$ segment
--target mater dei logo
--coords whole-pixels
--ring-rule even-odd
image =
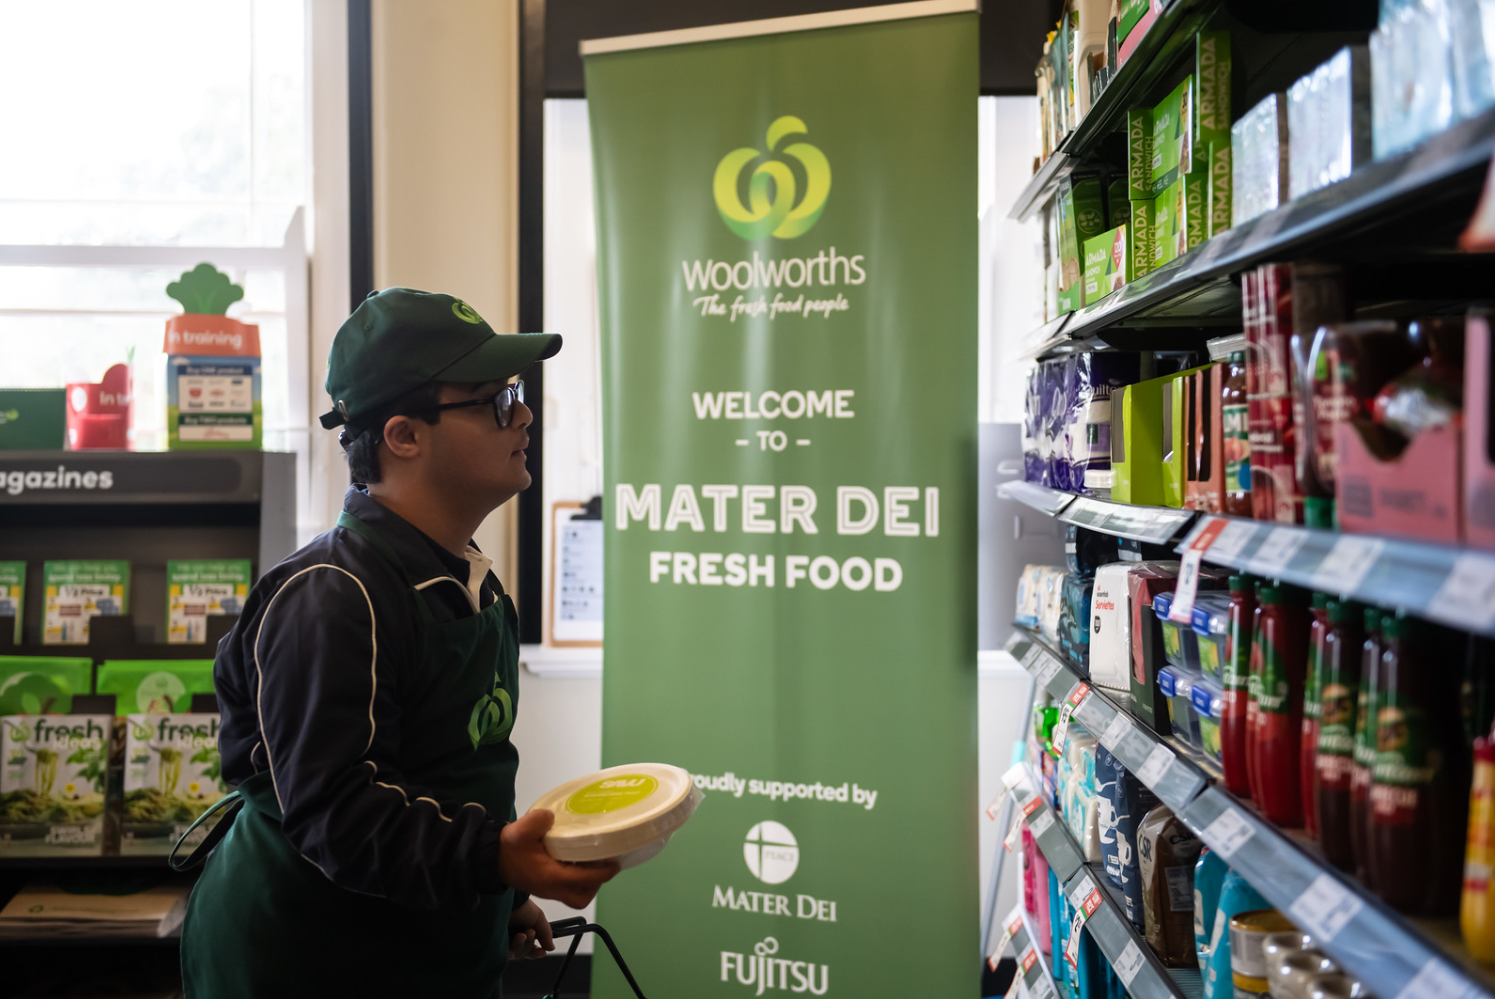
[[[793,239],[812,229],[822,213],[832,184],[829,161],[817,147],[804,141],[793,141],[780,147],[788,137],[807,135],[807,125],[796,116],[781,116],[768,125],[765,152],[753,147],[738,148],[726,154],[716,168],[713,185],[714,200],[723,220],[732,232],[746,240],[760,240],[770,236],[781,239]],[[748,205],[742,203],[745,173]],[[801,195],[799,177],[802,173],[805,184]]]

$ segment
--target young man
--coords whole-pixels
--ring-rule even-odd
[[[518,706],[515,608],[470,538],[487,514],[531,484],[524,453],[532,416],[511,378],[560,349],[559,335],[497,335],[469,306],[449,296],[395,288],[369,295],[340,329],[331,348],[326,387],[335,405],[322,426],[341,427],[354,481],[336,526],[263,576],[218,652],[214,673],[222,714],[222,771],[243,802],[192,892],[182,939],[183,988],[190,999],[356,996],[496,997],[506,960],[553,950],[548,923],[530,894],[584,907],[617,866],[560,864],[542,846],[554,815],[539,810],[514,819],[516,750],[508,738]]]

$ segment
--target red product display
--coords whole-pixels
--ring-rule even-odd
[[[1382,612],[1375,608],[1367,608],[1364,617],[1364,631],[1357,703],[1350,799],[1350,835],[1356,875],[1369,887],[1375,887],[1370,866],[1369,845],[1371,771],[1374,764],[1376,739],[1374,722],[1375,702],[1382,657]]]
[[[1364,626],[1365,610],[1353,602],[1330,601],[1320,664],[1319,721],[1313,783],[1319,839],[1327,860],[1341,870],[1354,871],[1355,854],[1352,842],[1351,779],[1354,758],[1357,704],[1360,694],[1361,661],[1365,642]]]
[[[123,449],[129,447],[128,434],[131,425],[133,403],[131,370],[127,364],[112,364],[99,383],[69,383],[66,387],[67,442],[70,450]]]
[[[1313,597],[1308,649],[1308,672],[1304,687],[1304,692],[1300,747],[1300,789],[1305,827],[1311,837],[1318,838],[1319,832],[1316,814],[1314,776],[1321,715],[1321,695],[1328,629],[1328,605],[1330,601],[1327,594],[1315,593]]]
[[[1462,849],[1467,820],[1468,752],[1458,720],[1456,658],[1444,649],[1446,633],[1412,618],[1386,617],[1384,624],[1384,647],[1377,684],[1375,729],[1376,749],[1371,785],[1370,866],[1377,893],[1393,908],[1414,915],[1452,915],[1458,911],[1462,881]]]
[[[1263,586],[1259,592],[1258,627],[1253,643],[1251,680],[1254,696],[1248,706],[1248,752],[1254,761],[1253,797],[1268,820],[1285,827],[1299,827],[1303,821],[1301,792],[1299,786],[1303,690],[1308,649],[1308,613],[1301,592],[1289,587]]]
[[[1229,581],[1230,605],[1226,657],[1222,677],[1224,689],[1220,726],[1221,744],[1221,759],[1227,790],[1239,796],[1249,796],[1251,792],[1247,746],[1248,688],[1250,660],[1256,605],[1252,582],[1249,576],[1232,576]]]

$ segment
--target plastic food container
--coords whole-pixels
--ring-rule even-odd
[[[660,853],[675,832],[691,818],[703,797],[684,769],[664,764],[642,763],[605,769],[565,783],[541,796],[532,806],[553,811],[556,823],[543,839],[548,852],[559,861],[580,862],[616,859],[624,869],[640,865]]]
[[[1162,628],[1164,655],[1170,665],[1186,670],[1195,671],[1200,670],[1198,639],[1191,626],[1167,620],[1175,594],[1169,592],[1157,594],[1153,599],[1153,611]]]
[[[1203,678],[1201,673],[1170,665],[1158,673],[1158,686],[1166,699],[1173,732],[1198,749],[1201,745],[1200,723],[1192,702],[1192,692],[1195,681]]]
[[[1224,689],[1218,681],[1202,673],[1194,682],[1191,691],[1191,700],[1199,731],[1199,740],[1197,744],[1201,751],[1217,763],[1222,763],[1222,744],[1220,732],[1221,717],[1223,713]]]
[[[1202,593],[1197,596],[1193,612],[1191,629],[1196,636],[1200,669],[1206,676],[1218,679],[1223,676],[1228,652],[1227,638],[1228,634],[1230,599],[1228,593]]]

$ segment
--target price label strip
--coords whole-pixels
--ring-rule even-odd
[[[1150,788],[1158,784],[1176,758],[1174,754],[1166,747],[1162,745],[1155,745],[1137,772],[1137,779]]]
[[[1017,789],[1028,786],[1028,774],[1026,766],[1019,762],[1008,769],[1002,777],[1002,787],[986,808],[985,813],[990,821],[997,821],[1000,810],[1008,795]]]
[[[1019,842],[1021,838],[1021,832],[1025,817],[1023,814],[1015,815],[1008,833],[1004,840],[1004,847],[1008,853],[1012,853],[1016,851]]]
[[[1204,555],[1231,523],[1223,518],[1211,518],[1197,534],[1181,558],[1178,579],[1169,615],[1169,621],[1187,624],[1191,621],[1198,588]]]
[[[1232,808],[1225,811],[1202,830],[1201,837],[1221,859],[1227,861],[1248,841],[1254,836],[1255,829],[1239,812]]]
[[[1467,981],[1452,971],[1445,962],[1437,957],[1427,961],[1421,969],[1397,995],[1395,999],[1464,999],[1476,993],[1474,987]]]
[[[1318,876],[1289,908],[1289,914],[1297,924],[1325,943],[1332,941],[1340,932],[1364,907],[1362,900],[1342,886],[1332,875],[1325,873]]]
[[[1307,535],[1303,530],[1285,527],[1278,527],[1271,530],[1255,554],[1249,561],[1249,568],[1252,573],[1276,579],[1306,541]]]
[[[1039,686],[1044,687],[1059,673],[1062,667],[1059,661],[1045,653],[1035,675]]]
[[[1337,539],[1312,576],[1312,588],[1319,590],[1343,595],[1351,593],[1358,589],[1385,549],[1387,542],[1378,538],[1346,536]]]
[[[1068,729],[1072,717],[1079,704],[1089,695],[1090,687],[1083,682],[1077,684],[1065,701],[1052,736],[1053,746],[1062,751],[1066,744]]]
[[[1054,814],[1050,809],[1041,813],[1029,823],[1030,830],[1036,840],[1056,824]]]
[[[1024,928],[1020,908],[1014,908],[1005,921],[1004,930],[995,947],[991,952],[988,958],[988,967],[995,972],[1002,957],[1018,932]]]
[[[1129,940],[1122,952],[1113,964],[1113,968],[1124,987],[1130,988],[1145,962],[1141,949],[1135,940]]]
[[[1043,653],[1042,647],[1035,643],[1031,643],[1028,649],[1021,660],[1022,664],[1025,668],[1031,668]]]
[[[1465,553],[1457,557],[1448,576],[1428,605],[1428,614],[1450,624],[1472,630],[1489,630],[1495,623],[1495,559],[1488,555]]]
[[[1101,744],[1114,754],[1123,741],[1135,729],[1124,712],[1119,711],[1102,732],[1100,739]]]

